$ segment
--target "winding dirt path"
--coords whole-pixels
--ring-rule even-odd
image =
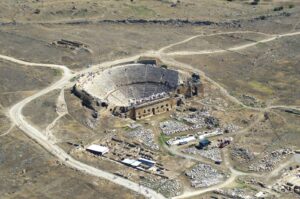
[[[162,48],[157,51],[160,53],[161,53],[175,46],[179,46],[178,45],[186,43],[194,39],[201,37],[205,37],[221,35],[239,34],[252,33],[253,33],[269,36],[272,34],[262,33],[264,32],[247,31],[232,31],[230,32],[221,32],[209,34],[208,35],[202,34],[196,35],[188,38],[182,41],[172,44],[169,45]]]
[[[64,95],[64,89],[61,89],[60,93],[57,99],[56,106],[56,112],[58,115],[46,128],[45,133],[48,138],[49,139],[53,141],[53,142],[57,142],[57,141],[56,137],[52,134],[52,130],[55,126],[58,121],[64,116],[67,114],[68,114],[67,104],[66,103]]]
[[[0,59],[2,59],[22,65],[44,67],[48,67],[62,70],[63,74],[62,78],[48,87],[41,90],[33,95],[22,100],[9,109],[9,115],[12,123],[16,125],[30,137],[35,140],[48,151],[62,161],[65,165],[86,173],[95,176],[103,178],[141,194],[145,196],[145,197],[159,199],[165,197],[151,189],[141,186],[136,183],[88,165],[74,159],[52,141],[48,139],[48,137],[26,121],[22,114],[22,110],[26,104],[39,97],[55,89],[62,89],[73,84],[69,80],[77,75],[107,67],[126,62],[135,60],[142,55],[147,55],[161,58],[163,62],[186,70],[195,71],[195,68],[187,64],[179,62],[170,57],[174,56],[178,56],[198,54],[207,54],[225,52],[230,50],[232,51],[236,51],[251,47],[261,43],[269,42],[279,38],[290,36],[299,35],[300,32],[293,32],[295,33],[290,33],[272,36],[270,38],[249,44],[242,45],[230,48],[226,50],[211,50],[194,52],[188,51],[184,51],[167,53],[163,53],[163,51],[176,45],[180,45],[191,40],[204,35],[197,35],[171,45],[164,47],[157,52],[149,52],[118,60],[105,62],[101,64],[92,66],[91,68],[85,69],[76,73],[73,72],[65,66],[61,65],[49,64],[33,63],[24,61],[11,57],[3,55],[0,55]],[[201,70],[196,70],[210,82],[219,88],[224,95],[234,102],[246,108],[249,108],[261,111],[272,108],[293,108],[299,111],[299,107],[293,106],[271,106],[267,108],[255,108],[246,106],[236,98],[230,95],[226,89],[225,89],[219,84],[205,75]],[[231,184],[239,173],[236,172],[228,167],[231,171],[231,175],[224,183],[201,190],[197,190],[193,192],[186,193],[175,198],[181,198],[193,196],[208,192]],[[230,32],[226,33],[215,33],[218,34],[225,34],[240,33],[238,32]]]
[[[250,47],[255,46],[262,43],[267,43],[277,39],[293,36],[300,35],[300,32],[294,32],[292,33],[280,34],[271,36],[271,37],[254,42],[248,44],[240,45],[226,49],[209,50],[195,51],[180,51],[165,53],[169,56],[177,56],[196,55],[202,55],[209,54],[222,53],[230,51],[237,51],[245,49]],[[178,45],[184,43],[193,39],[197,37],[195,36],[185,40],[185,42],[178,42],[177,46]],[[172,47],[171,44],[170,46]]]
[[[4,133],[0,135],[0,137],[2,137],[8,135],[12,130],[15,126],[15,124],[12,124],[8,130]]]
[[[43,147],[48,151],[55,156],[67,166],[91,175],[103,178],[117,184],[141,194],[149,198],[161,199],[165,197],[151,189],[141,186],[138,184],[105,171],[96,168],[83,163],[74,159],[70,156],[62,149],[59,147],[45,135],[26,121],[22,114],[22,110],[26,104],[39,97],[55,89],[64,87],[74,75],[67,67],[61,65],[45,64],[32,63],[1,55],[0,58],[20,64],[25,65],[36,66],[49,67],[63,70],[63,75],[61,79],[48,87],[29,97],[28,97],[14,105],[9,112],[11,120],[15,124],[30,137],[35,140]]]

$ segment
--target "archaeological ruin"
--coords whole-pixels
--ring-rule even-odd
[[[167,112],[179,105],[187,98],[199,95],[203,93],[203,85],[198,74],[189,74],[180,70],[170,69],[164,65],[160,66],[153,60],[141,60],[136,62],[115,66],[102,71],[90,72],[79,77],[73,88],[73,93],[80,98],[85,106],[93,110],[97,113],[103,108],[110,111],[113,115],[125,118],[130,118],[136,120]]]

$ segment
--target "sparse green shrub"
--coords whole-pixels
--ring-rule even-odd
[[[77,77],[72,77],[70,80],[70,82],[75,82],[77,79]]]
[[[292,4],[287,7],[290,9],[295,7],[296,6]]]
[[[48,101],[44,101],[42,105],[45,107],[50,107],[55,108],[55,105],[52,103]]]
[[[266,18],[266,16],[260,16],[261,21],[262,20],[265,20]]]
[[[62,71],[59,69],[53,69],[53,72],[54,76],[61,76],[62,75]]]
[[[280,7],[276,7],[272,10],[275,11],[279,11],[283,10],[283,6],[278,6]]]

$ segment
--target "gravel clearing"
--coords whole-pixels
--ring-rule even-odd
[[[183,123],[177,121],[169,120],[167,121],[165,121],[160,123],[160,127],[164,134],[166,135],[170,135],[178,132],[187,131],[189,128],[189,126]]]
[[[183,116],[185,117],[182,117],[183,120],[192,124],[197,124],[201,123],[204,124],[205,122],[205,118],[211,115],[209,113],[208,111],[198,111],[195,113],[190,114]]]
[[[168,120],[169,121],[161,122],[160,125],[160,129],[162,130],[163,134],[168,135],[173,135],[171,134],[182,132],[191,130],[195,130],[203,127],[203,124],[195,124],[191,126],[189,126],[185,124],[178,121]]]
[[[279,150],[272,151],[272,152],[265,155],[261,160],[250,165],[249,168],[252,171],[260,172],[261,171],[272,171],[277,164],[284,159],[289,155],[293,153],[294,152],[290,149],[277,149]]]
[[[159,150],[159,146],[155,142],[154,134],[153,134],[152,130],[149,129],[139,128],[138,129],[127,133],[127,136],[131,138],[136,139],[140,142],[144,144],[146,146],[153,150]]]
[[[189,171],[186,171],[185,173],[189,178],[191,182],[191,185],[196,188],[208,187],[222,182],[224,180],[225,176],[213,168],[209,165],[200,163],[194,167]]]
[[[185,153],[190,154],[194,154],[194,155],[198,154],[208,159],[212,159],[211,160],[220,162],[222,161],[221,152],[219,148],[213,148],[205,150],[200,150],[194,147],[190,147],[192,148],[183,149],[182,152]]]
[[[182,186],[178,180],[163,179],[145,178],[141,183],[141,185],[148,187],[157,191],[162,194],[168,198],[174,197],[180,195],[182,191]]]
[[[254,160],[255,157],[253,153],[249,150],[245,148],[237,146],[235,146],[231,151],[231,155],[234,159],[240,161],[238,162],[247,163],[251,161]]]

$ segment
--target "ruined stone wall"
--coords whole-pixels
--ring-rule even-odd
[[[82,104],[88,108],[95,111],[99,110],[101,107],[101,100],[96,98],[85,91],[79,88],[75,85],[74,84],[72,91],[73,94],[82,100]]]
[[[138,120],[141,119],[155,115],[159,114],[164,113],[173,109],[176,105],[176,100],[171,98],[170,99],[146,106],[141,107],[137,108],[134,108],[134,113],[133,115],[134,119]]]
[[[181,94],[185,96],[186,97],[199,96],[203,96],[204,94],[204,87],[202,83],[196,84],[191,84],[185,83],[187,84],[181,85],[179,86],[176,91],[177,94]]]

